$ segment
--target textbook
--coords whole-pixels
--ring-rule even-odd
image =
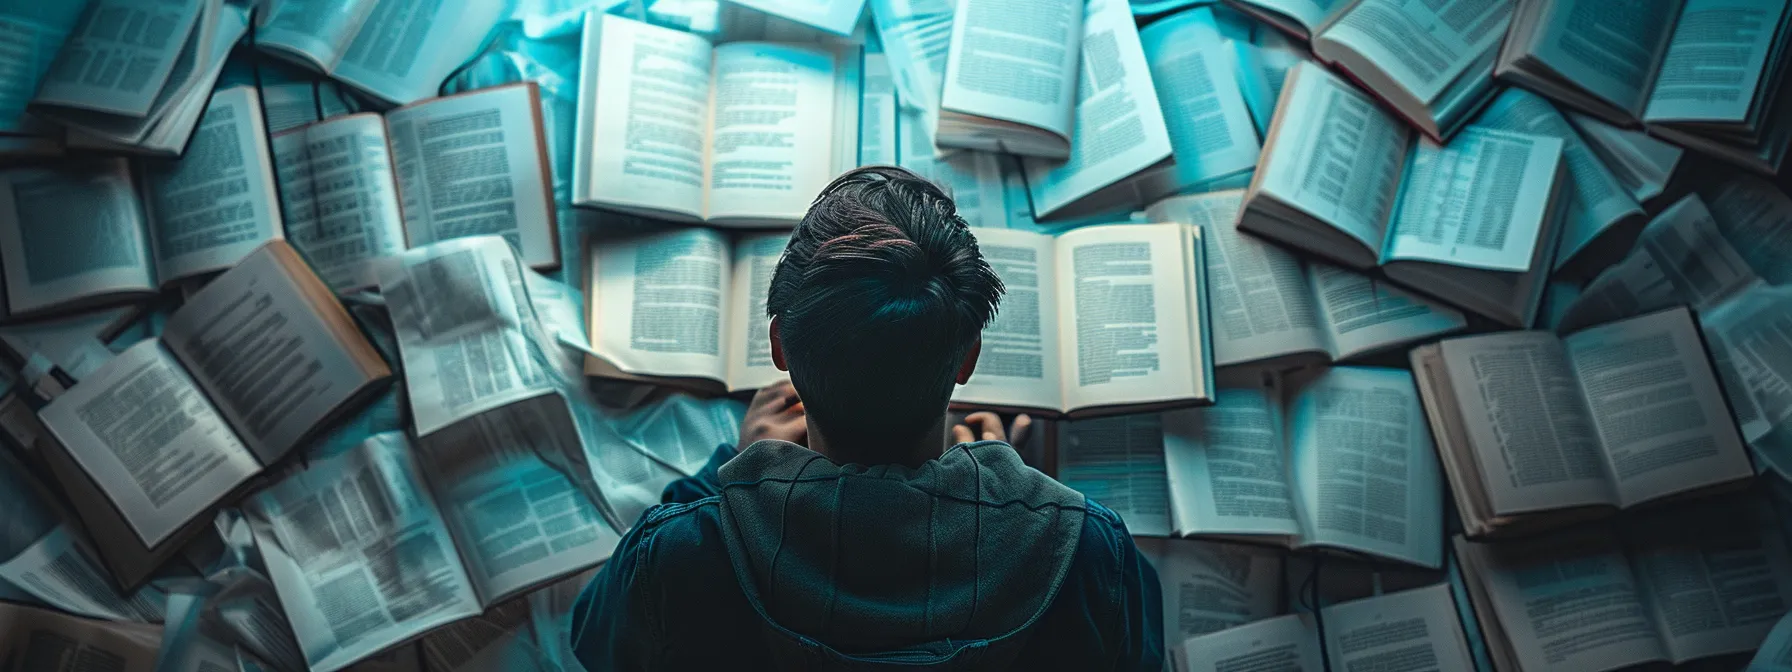
[[[1173,644],[1186,662],[1186,672],[1225,672],[1249,670],[1274,670],[1290,672],[1320,672],[1324,670],[1392,669],[1477,670],[1449,584],[1438,584],[1427,587],[1388,593],[1323,607],[1318,618],[1309,613],[1288,614],[1194,637]]]
[[[1513,14],[1511,2],[1411,2],[1400,0],[1231,0],[1238,9],[1309,41],[1313,56],[1340,69],[1425,135],[1440,142],[1448,140],[1484,104],[1497,93],[1492,77],[1499,46]]]
[[[765,303],[773,272],[790,239],[787,231],[733,235],[707,228],[680,228],[645,235],[594,239],[588,255],[587,324],[592,353],[585,358],[585,374],[602,378],[654,382],[710,392],[749,392],[787,377],[772,363]]]
[[[42,451],[96,543],[104,562],[125,588],[133,588],[211,519],[209,513],[336,419],[380,391],[392,373],[337,300],[286,242],[268,243],[201,290],[170,317],[160,337],[130,347],[39,411],[53,442]]]
[[[1055,236],[1014,229],[975,229],[980,251],[1008,290],[995,317],[983,331],[980,357],[971,378],[952,395],[954,407],[1006,409],[1078,417],[1142,412],[1209,403],[1213,400],[1212,362],[1201,230],[1180,223],[1106,224],[1079,228]]]
[[[522,82],[430,99],[383,114],[357,113],[303,126],[274,135],[272,141],[288,237],[332,288],[342,292],[377,285],[379,266],[406,249],[460,237],[495,235],[505,238],[532,268],[555,268],[560,263],[549,149],[536,83]]]
[[[1157,20],[1138,31],[1174,156],[1172,165],[1140,179],[1145,203],[1180,194],[1214,190],[1217,185],[1247,183],[1258,161],[1262,140],[1252,107],[1255,98],[1266,98],[1272,107],[1274,95],[1266,92],[1272,87],[1281,87],[1280,73],[1267,73],[1257,66],[1263,61],[1256,48],[1244,42],[1225,40],[1213,7],[1198,7]]]
[[[1456,338],[1416,348],[1410,356],[1431,428],[1467,534],[1476,537],[1522,534],[1612,515],[1616,511],[1670,498],[1683,499],[1744,485],[1755,473],[1690,312],[1682,306],[1561,336],[1544,331],[1514,331]]]
[[[515,597],[601,562],[619,540],[588,500],[551,485],[566,479],[535,455],[523,417],[468,431],[448,442],[427,440],[415,448],[402,432],[375,434],[348,452],[314,460],[245,502],[255,535],[281,605],[311,672],[332,672],[441,626],[475,617]]]
[[[1244,371],[1224,374],[1211,407],[1060,423],[1058,479],[1122,514],[1133,534],[1203,538],[1373,556],[1430,568],[1442,567],[1443,523],[1443,483],[1411,375],[1403,370],[1367,367],[1324,367],[1291,373],[1286,380],[1272,373]]]
[[[1786,48],[1792,37],[1792,14],[1786,0],[1673,0],[1616,4],[1594,0],[1522,0],[1519,4],[1495,69],[1499,78],[1530,88],[1617,126],[1644,126],[1665,139],[1763,173],[1776,174],[1785,158],[1792,131],[1784,79],[1788,74]]]
[[[736,227],[789,228],[802,218],[813,199],[837,174],[857,165],[861,55],[858,49],[757,42],[737,42],[714,46],[699,36],[611,15],[593,15],[584,27],[572,180],[572,203],[677,221]]]
[[[1444,146],[1424,137],[1413,142],[1409,129],[1364,94],[1314,63],[1299,63],[1289,71],[1258,169],[1246,194],[1238,228],[1359,271],[1375,268],[1396,282],[1510,326],[1529,325],[1541,299],[1568,199],[1561,139],[1470,126]]]
[[[220,0],[172,0],[152,4],[127,0],[95,0],[89,4],[44,75],[29,110],[70,129],[65,140],[70,147],[169,157],[182,155],[231,48],[248,29],[246,9]]]
[[[1643,206],[1570,121],[1543,97],[1519,88],[1507,88],[1472,122],[1475,126],[1555,138],[1562,141],[1563,160],[1572,188],[1566,191],[1567,204],[1553,266],[1555,272],[1570,267],[1581,269],[1601,267],[1612,262],[1633,244],[1645,220]]]
[[[1471,605],[1497,669],[1518,672],[1565,672],[1648,668],[1755,651],[1792,602],[1792,554],[1771,510],[1763,500],[1758,508],[1724,501],[1721,506],[1685,507],[1599,529],[1587,528],[1530,539],[1485,544],[1458,537],[1453,541]],[[1710,669],[1740,669],[1738,659]]]
[[[1215,368],[1273,360],[1278,367],[1348,361],[1467,328],[1467,319],[1462,313],[1369,276],[1323,262],[1304,261],[1282,249],[1251,236],[1239,233],[1234,226],[1243,191],[1234,190],[1165,199],[1146,210],[1149,219],[1199,225],[1204,233]]]
[[[1096,215],[1130,211],[1145,204],[1136,178],[1172,167],[1172,143],[1147,57],[1128,6],[1120,0],[1089,0],[1082,24],[1085,68],[1100,77],[1080,77],[1068,160],[1028,157],[1022,161],[1036,218],[1042,219]]]
[[[290,0],[276,4],[257,29],[254,45],[259,50],[336,79],[391,105],[405,105],[440,95],[440,84],[481,51],[487,36],[500,19],[503,5],[476,0],[438,0],[430,3],[413,0],[348,0],[327,3],[304,0]]]
[[[1061,160],[1071,156],[1083,49],[1085,8],[1091,11],[1114,0],[1030,0],[1021,3],[1004,0],[960,0],[955,6],[934,138],[941,148],[961,148]]]
[[[13,319],[144,298],[181,280],[227,269],[268,241],[285,237],[257,98],[252,87],[236,87],[216,92],[198,126],[187,157],[179,160],[143,160],[133,167],[123,159],[90,158],[0,173],[0,269],[4,269],[5,304]]]

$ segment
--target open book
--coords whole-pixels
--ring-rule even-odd
[[[335,78],[388,103],[403,105],[438,95],[441,83],[481,50],[486,36],[501,17],[502,5],[474,0],[283,0],[258,28],[254,44],[258,49]]]
[[[6,302],[14,318],[146,297],[179,280],[229,268],[263,243],[284,237],[258,100],[252,87],[236,87],[215,93],[185,159],[140,163],[141,200],[129,166],[123,159],[88,159],[0,174],[0,268],[4,269]]]
[[[1290,365],[1343,361],[1385,351],[1468,327],[1463,313],[1412,294],[1364,274],[1317,261],[1304,262],[1283,249],[1237,231],[1234,226],[1243,191],[1237,190],[1176,197],[1153,204],[1146,212],[1153,221],[1171,221],[1200,226],[1204,233],[1215,367],[1273,360]]]
[[[1199,540],[1134,537],[1140,555],[1149,561],[1157,573],[1162,594],[1165,642],[1170,642],[1238,626],[1278,614],[1283,601],[1282,579],[1286,574],[1285,563],[1278,549]],[[1175,651],[1166,649],[1166,654],[1175,655]]]
[[[600,562],[619,539],[580,492],[563,487],[568,479],[532,452],[539,449],[526,416],[497,419],[485,416],[448,441],[432,440],[416,448],[400,433],[376,434],[351,451],[313,461],[248,501],[245,509],[260,522],[253,529],[279,599],[311,672],[331,672],[448,623],[473,617],[508,599]]]
[[[1676,308],[1593,328],[1565,337],[1542,331],[1515,331],[1451,339],[1414,349],[1411,358],[1442,461],[1468,535],[1475,537],[1529,532],[1614,513],[1615,509],[1742,484],[1755,474],[1689,310]]]
[[[230,50],[247,29],[247,10],[220,0],[174,0],[149,4],[130,0],[97,0],[89,5],[43,78],[30,109],[70,129],[66,141],[72,147],[163,156],[179,156],[192,133]]]
[[[1785,0],[1675,0],[1616,6],[1594,0],[1527,0],[1520,3],[1496,69],[1500,77],[1534,89],[1621,127],[1642,123],[1664,138],[1772,174],[1783,162],[1792,130],[1783,80],[1787,73],[1786,48],[1792,37],[1792,9]]]
[[[1437,585],[1364,598],[1322,608],[1323,632],[1312,614],[1290,614],[1187,639],[1180,646],[1189,672],[1321,672],[1328,670],[1475,670],[1468,643],[1448,584]]]
[[[1140,190],[1148,202],[1177,194],[1212,190],[1214,185],[1245,184],[1257,164],[1262,143],[1252,106],[1255,97],[1270,99],[1262,106],[1273,107],[1273,95],[1260,92],[1281,85],[1282,77],[1263,73],[1257,48],[1243,42],[1225,41],[1213,7],[1196,7],[1153,22],[1138,32],[1173,150],[1173,165],[1141,178]]]
[[[1557,271],[1572,266],[1579,268],[1599,268],[1613,261],[1634,242],[1645,220],[1641,204],[1563,114],[1544,98],[1519,88],[1507,88],[1473,122],[1475,126],[1556,138],[1562,141],[1563,160],[1573,187],[1566,192],[1567,204],[1553,266]]]
[[[1589,281],[1563,313],[1556,331],[1567,332],[1680,305],[1686,305],[1703,316],[1751,287],[1763,283],[1742,254],[1719,230],[1712,214],[1698,195],[1690,194],[1665,209],[1649,222],[1628,254]],[[1772,247],[1758,242],[1767,236],[1752,236],[1751,248]],[[1784,263],[1775,258],[1773,265]]]
[[[585,373],[598,377],[667,383],[714,392],[751,391],[786,377],[772,364],[766,298],[773,272],[790,239],[786,231],[733,236],[708,228],[680,228],[647,235],[595,240],[589,254],[588,331],[592,353],[586,358]]]
[[[1132,15],[1123,0],[1089,0],[1082,24],[1083,66],[1092,76],[1080,78],[1068,160],[1029,157],[1024,160],[1025,173],[1036,218],[1084,216],[1129,211],[1143,205],[1144,196],[1138,179],[1173,167],[1171,139],[1150,66]]]
[[[1722,507],[1694,507],[1634,521],[1617,530],[1587,529],[1524,540],[1482,544],[1458,537],[1455,542],[1469,596],[1496,667],[1517,672],[1584,671],[1627,669],[1754,651],[1792,603],[1792,554],[1771,513],[1725,502]]]
[[[979,249],[1008,290],[993,321],[983,330],[981,354],[969,383],[957,389],[952,398],[956,406],[1030,410],[1079,416],[1138,412],[1205,403],[1212,401],[1212,362],[1207,323],[1206,291],[1201,230],[1181,224],[1108,224],[1081,228],[1056,236],[1011,229],[976,229]]]
[[[484,235],[503,236],[532,268],[553,268],[560,264],[549,152],[536,83],[524,82],[436,98],[380,114],[364,113],[334,118],[277,134],[272,139],[289,238],[332,288],[342,291],[378,284],[378,266],[405,249],[453,238]]]
[[[740,42],[714,46],[699,36],[611,15],[593,15],[584,30],[572,183],[572,203],[682,221],[746,227],[789,226],[800,220],[818,193],[835,175],[857,164],[860,55],[856,49],[833,49],[811,45]]]
[[[1247,192],[1238,228],[1357,269],[1379,268],[1390,279],[1510,326],[1528,325],[1539,303],[1568,200],[1561,139],[1475,127],[1466,129],[1445,146],[1424,137],[1414,141],[1408,128],[1364,94],[1314,63],[1299,63],[1289,71],[1258,169]]]
[[[1445,141],[1497,92],[1492,80],[1493,67],[1513,12],[1510,1],[1446,0],[1419,2],[1396,0],[1230,0],[1238,9],[1310,42],[1314,56],[1345,71],[1429,138]]]
[[[1121,513],[1133,533],[1253,541],[1291,548],[1366,554],[1433,568],[1442,566],[1442,482],[1410,374],[1396,369],[1335,367],[1292,374],[1286,386],[1275,377],[1247,371],[1224,379],[1212,407],[1060,423],[1058,479]]]
[[[1002,0],[962,0],[956,3],[935,135],[938,145],[1064,160],[1071,155],[1080,66],[1083,60],[1085,4],[1084,0],[1030,0],[1021,3]]]
[[[209,511],[381,387],[391,372],[332,294],[285,242],[271,242],[198,292],[168,319],[161,336],[131,347],[41,410],[42,421],[55,440],[44,452],[112,572],[129,589],[161,563],[140,561],[144,555],[165,557],[210,521]]]

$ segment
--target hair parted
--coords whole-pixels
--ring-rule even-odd
[[[960,363],[996,312],[1004,286],[981,254],[975,239],[951,198],[939,186],[903,168],[870,165],[847,172],[824,188],[794,232],[773,276],[767,299],[767,315],[778,319],[783,351],[793,382],[809,415],[831,441],[868,445],[911,441],[939,421],[949,400]]]

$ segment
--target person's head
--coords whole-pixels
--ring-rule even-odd
[[[995,314],[1003,286],[978,249],[977,243],[950,197],[931,182],[905,169],[878,165],[844,173],[823,190],[795,230],[773,276],[767,300],[774,360],[780,369],[787,370],[813,425],[829,442],[875,453],[881,448],[901,449],[940,424],[955,384],[967,382],[979,354],[981,331]]]

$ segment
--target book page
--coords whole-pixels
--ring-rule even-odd
[[[1117,513],[1125,522],[1131,535],[1166,536],[1170,534],[1170,505],[1164,457],[1164,426],[1159,413],[1146,413],[1064,422],[1060,423],[1058,480]]]
[[[856,138],[833,138],[837,65],[835,53],[819,47],[762,43],[734,43],[715,48],[714,83],[710,90],[712,113],[708,152],[706,217],[713,219],[773,220],[789,224],[800,220],[817,194],[835,176],[833,161],[835,142],[856,142]]]
[[[1698,317],[1699,322],[1732,408],[1747,441],[1758,441],[1792,417],[1792,288],[1760,286]]]
[[[151,3],[134,0],[100,0],[89,7],[42,80],[33,103],[47,105],[59,105],[123,116],[142,117],[151,111],[175,67],[176,60],[193,31],[205,0],[157,0]]]
[[[1064,234],[1058,241],[1055,264],[1059,313],[1072,319],[1061,332],[1070,336],[1062,342],[1065,402],[1074,408],[1187,398],[1205,390],[1200,333],[1195,331],[1195,317],[1190,315],[1189,293],[1193,288],[1185,277],[1187,233],[1177,224],[1128,224],[1084,228]]]
[[[91,620],[36,607],[12,604],[0,604],[0,660],[16,661],[22,668],[60,670],[107,665],[102,668],[127,672],[147,672],[158,669],[157,659],[163,636],[163,628],[155,625],[122,623]],[[55,665],[46,669],[41,664]]]
[[[1442,341],[1442,356],[1459,408],[1445,411],[1461,413],[1469,444],[1461,449],[1471,450],[1495,514],[1502,515],[1594,504],[1616,505],[1620,501],[1604,467],[1590,409],[1580,393],[1564,344],[1548,332],[1524,331]]]
[[[1450,589],[1445,583],[1432,586],[1361,599],[1326,607],[1323,611],[1327,655],[1333,669],[1354,670],[1422,670],[1474,670]]]
[[[416,454],[402,433],[375,434],[347,453],[311,459],[306,466],[246,501],[246,509],[266,525],[255,525],[257,541],[281,604],[311,670],[339,670],[369,655],[451,621],[478,613],[482,609],[457,554],[457,545],[429,491]]]
[[[253,87],[235,87],[214,93],[181,159],[166,162],[143,161],[143,179],[157,272],[162,283],[231,267],[269,240],[282,238],[284,231],[258,95]]]
[[[11,171],[0,177],[0,263],[10,311],[16,315],[83,298],[117,291],[151,291],[157,286],[143,214],[125,160],[113,159],[73,164],[65,169],[28,169]]]
[[[52,65],[61,47],[77,26],[85,8],[85,3],[18,3],[8,6],[0,16],[0,65],[9,75],[4,83],[0,83],[0,134],[53,135],[55,129],[47,122],[25,112],[34,95],[41,80]]]
[[[549,168],[536,88],[530,83],[491,88],[440,98],[391,112],[387,118],[406,230],[411,247],[467,236],[499,235],[518,251],[527,265],[538,268],[559,264]]]
[[[1471,0],[1448,0],[1418,3],[1401,0],[1360,0],[1323,29],[1322,39],[1345,46],[1382,71],[1417,101],[1432,104],[1485,54],[1495,49],[1505,34],[1512,11],[1512,3]]]
[[[1690,195],[1662,211],[1641,231],[1631,253],[1593,278],[1569,307],[1560,324],[1560,330],[1569,331],[1684,304],[1700,311],[1711,310],[1761,281],[1738,251],[1721,235],[1711,214],[1696,195]],[[1745,246],[1758,247],[1760,238],[1744,242]]]
[[[1301,533],[1290,492],[1290,476],[1279,387],[1261,380],[1241,380],[1217,386],[1214,406],[1165,412],[1163,416],[1165,461],[1171,490],[1175,528],[1181,535],[1261,535],[1290,538]]]
[[[1177,642],[1188,638],[1233,628],[1274,615],[1279,609],[1283,563],[1276,550],[1242,545],[1193,540],[1136,538],[1139,551],[1157,570],[1163,599],[1163,612],[1166,642]]]
[[[1307,264],[1306,275],[1332,355],[1341,360],[1414,342],[1468,327],[1464,314],[1448,306],[1417,296],[1377,278],[1323,262],[1314,261]]]
[[[467,567],[466,571],[483,603],[489,605],[559,576],[585,569],[607,558],[619,539],[599,513],[582,440],[562,396],[546,395],[485,413],[421,440],[419,461]]]
[[[582,64],[585,80],[581,87],[575,153],[575,191],[601,204],[669,211],[697,220],[703,216],[713,50],[708,42],[695,35],[611,15],[594,15],[585,28]]]
[[[1668,513],[1652,524],[1639,520],[1631,529],[1631,564],[1653,618],[1674,660],[1681,661],[1755,650],[1792,603],[1792,557],[1772,506],[1761,500],[1754,517],[1734,506],[1691,505]]]
[[[725,382],[728,369],[723,345],[731,335],[727,330],[731,247],[725,235],[709,228],[687,228],[594,243],[592,255],[589,328],[592,347],[607,363],[628,373],[659,376],[698,377]]]
[[[1510,650],[1525,670],[1572,672],[1593,669],[1616,669],[1630,665],[1667,660],[1667,653],[1651,621],[1636,578],[1630,568],[1614,534],[1597,529],[1497,545],[1457,542],[1470,578],[1484,585],[1493,616],[1510,640]]]
[[[262,25],[257,28],[256,42],[259,47],[275,47],[296,53],[319,64],[319,69],[327,72],[338,62],[361,26],[380,0],[280,0]]]
[[[860,101],[859,145],[856,165],[860,166],[897,163],[897,146],[898,116],[902,111],[898,101],[895,78],[891,72],[888,55],[881,53],[867,53],[864,58],[864,78]]]
[[[1585,249],[1610,226],[1642,214],[1643,209],[1563,116],[1548,100],[1520,88],[1509,88],[1498,96],[1474,122],[1476,126],[1556,138],[1562,141],[1562,160],[1566,165],[1574,188],[1568,191],[1569,203],[1555,257],[1558,268]],[[1592,9],[1592,3],[1582,1],[1572,11],[1604,15],[1609,12]],[[1609,13],[1643,11],[1637,8],[1620,4],[1610,8]]]
[[[287,238],[327,284],[339,293],[378,285],[380,266],[388,263],[406,248],[404,222],[383,120],[374,114],[356,114],[276,135],[270,139],[277,166]]]
[[[1239,82],[1242,69],[1236,48],[1228,44],[1198,41],[1190,38],[1217,30],[1211,9],[1202,8],[1165,17],[1138,32],[1162,110],[1175,160],[1173,187],[1176,192],[1255,168],[1261,147],[1259,136]]]
[[[395,104],[408,104],[439,95],[440,84],[477,53],[502,12],[502,5],[468,0],[377,0],[330,74],[373,95]]]
[[[79,534],[66,524],[59,524],[48,533],[0,565],[0,578],[46,604],[81,616],[115,621],[154,622],[161,621],[170,596],[155,585],[143,586],[127,596],[119,593],[107,572],[92,559],[77,539]]]
[[[1075,97],[1078,85],[1085,2],[1077,0],[957,0],[940,102],[943,109],[1040,128],[1069,139],[1073,133]]]
[[[276,134],[312,123],[350,114],[340,85],[327,81],[291,82],[283,84],[267,84],[260,87],[266,123],[270,133]]]
[[[786,378],[787,374],[777,369],[772,360],[770,338],[770,319],[766,311],[767,296],[776,266],[788,244],[791,235],[785,232],[745,234],[735,240],[729,302],[729,335],[726,339],[728,371],[726,378],[730,388],[738,390],[757,389]]]
[[[1763,81],[1768,58],[1780,30],[1785,24],[1786,0],[1686,0],[1647,102],[1643,120],[1650,123],[1680,121],[1743,123],[1758,106],[1757,97],[1774,87],[1774,82]]]
[[[979,228],[974,231],[981,254],[1006,288],[996,315],[983,330],[981,352],[969,382],[957,388],[951,398],[958,402],[1062,410],[1065,404],[1062,397],[1061,320],[1054,238],[1019,230]]]
[[[1087,76],[1080,77],[1069,156],[1066,162],[1028,156],[1023,161],[1036,214],[1046,218],[1109,185],[1113,185],[1171,157],[1172,145],[1150,69],[1131,13],[1123,0],[1089,0],[1083,21],[1082,64]],[[1049,0],[1034,0],[1044,5]]]
[[[449,241],[403,253],[398,264],[383,271],[381,287],[391,315],[417,435],[426,436],[450,424],[497,407],[550,392],[555,389],[546,358],[525,331],[528,305],[520,267],[511,250],[499,238],[483,237]],[[437,300],[445,296],[455,297],[454,301]]]
[[[317,432],[377,381],[391,375],[389,370],[346,312],[291,248],[277,243],[255,253],[193,295],[167,321],[162,338],[170,352],[183,363],[262,463],[271,465]]]
[[[1792,199],[1771,183],[1756,176],[1735,173],[1726,175],[1715,188],[1704,194],[1706,206],[1718,231],[1742,257],[1753,271],[1773,286],[1792,284],[1792,233]]]
[[[1710,368],[1700,336],[1687,311],[1676,308],[1580,332],[1564,339],[1567,354],[1586,399],[1622,502],[1625,506],[1687,490],[1750,476],[1754,473],[1724,400],[1723,393]]]
[[[954,31],[956,0],[868,0],[867,5],[904,106],[937,114],[948,54]]]
[[[154,339],[136,344],[41,410],[43,422],[103,492],[145,546],[153,548],[263,469],[177,360]]]
[[[1300,614],[1288,614],[1186,639],[1181,646],[1187,672],[1320,672],[1325,671],[1319,642],[1320,632],[1312,617]]]
[[[1634,115],[1641,112],[1654,74],[1661,61],[1679,15],[1681,0],[1661,2],[1612,2],[1600,0],[1551,0],[1549,12],[1539,17],[1537,23],[1538,36],[1531,51],[1535,58],[1554,70],[1555,74],[1612,106]]]
[[[1295,503],[1305,543],[1330,545],[1435,568],[1442,566],[1443,486],[1436,455],[1411,373],[1403,370],[1359,367],[1333,367],[1311,380],[1291,384],[1288,431]]]
[[[1261,161],[1253,191],[1261,190],[1327,223],[1359,241],[1370,250],[1380,250],[1401,179],[1411,130],[1373,99],[1316,63],[1302,62],[1290,70],[1288,82],[1295,88],[1283,95],[1289,110],[1311,110],[1308,114],[1279,116]]]
[[[1299,258],[1279,247],[1238,231],[1235,227],[1242,191],[1229,191],[1193,196],[1176,197],[1155,203],[1146,211],[1149,219],[1198,225],[1203,228],[1213,325],[1214,366],[1221,367],[1294,353],[1327,351],[1325,335],[1316,319],[1315,298]]]
[[[1383,249],[1383,261],[1414,260],[1499,271],[1523,272],[1529,269],[1538,246],[1554,244],[1555,240],[1539,240],[1546,218],[1550,215],[1563,142],[1554,138],[1471,126],[1463,130],[1446,146],[1422,137],[1409,158],[1402,196],[1389,229],[1390,238]]]

